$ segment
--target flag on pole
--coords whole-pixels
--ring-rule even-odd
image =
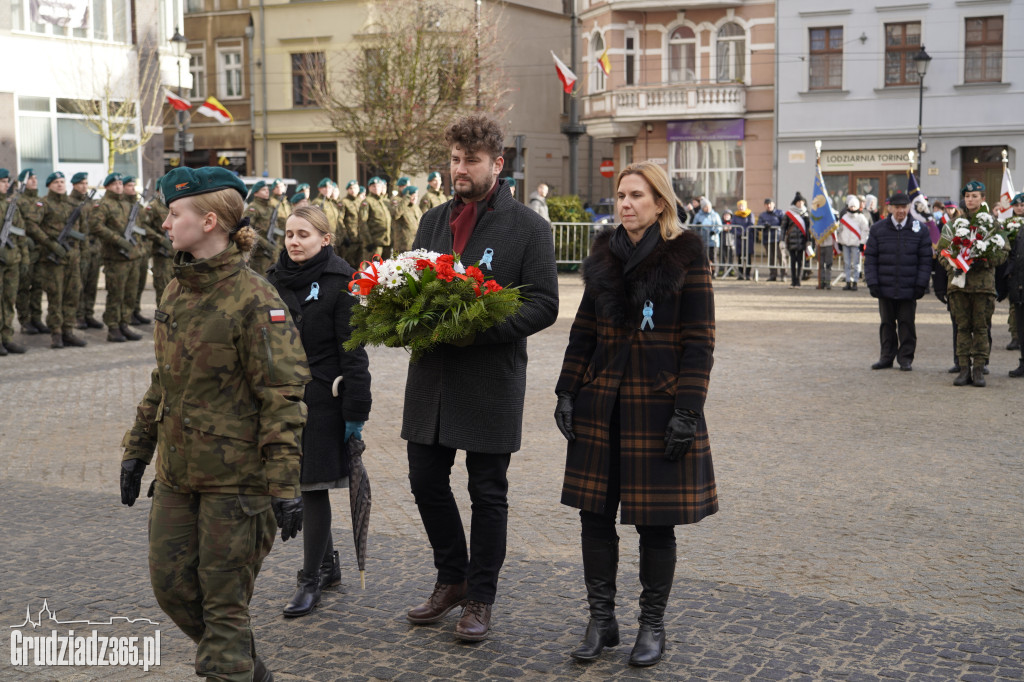
[[[838,227],[836,214],[829,200],[825,187],[819,161],[816,165],[816,174],[814,184],[814,189],[810,206],[811,230],[818,244],[819,244]]]
[[[605,75],[610,75],[611,67],[610,61],[607,48],[599,58],[598,61]]]
[[[233,117],[214,96],[209,96],[206,100],[197,110],[197,112],[209,117],[213,118],[222,123],[226,123],[232,121]]]
[[[555,62],[557,74],[563,85],[563,89],[566,94],[571,94],[575,83],[578,79],[571,69],[562,62],[552,50],[551,54]]]
[[[170,90],[165,88],[165,94],[168,101],[175,110],[182,111],[188,111],[192,106],[190,101],[177,95]]]
[[[913,171],[908,168],[907,188],[906,192],[910,201],[910,212],[913,219],[917,222],[923,223],[928,226],[932,247],[936,247],[941,237],[941,231],[927,205],[927,197],[923,194],[918,181]],[[920,211],[918,205],[924,203]]]
[[[1012,199],[1015,194],[1013,187],[1012,180],[1008,166],[1004,165],[1004,170],[1002,180],[1000,196],[996,213],[996,217],[1003,222],[1013,216],[1011,204]]]

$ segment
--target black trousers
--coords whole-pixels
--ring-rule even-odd
[[[914,358],[917,338],[915,321],[916,311],[916,300],[900,300],[888,298],[879,298],[878,302],[881,321],[879,332],[881,349],[880,354],[880,362],[890,363],[895,359],[901,366],[911,364]]]
[[[791,284],[794,286],[800,286],[801,282],[803,269],[804,251],[800,250],[788,249],[790,256]]]
[[[428,445],[409,442],[407,447],[411,488],[433,553],[438,583],[455,584],[468,581],[468,599],[489,604],[494,603],[499,572],[505,559],[508,515],[507,492],[508,488],[507,473],[511,454],[467,452],[468,489],[472,506],[470,541],[468,549],[461,516],[450,486],[450,475],[457,450],[436,444]]]

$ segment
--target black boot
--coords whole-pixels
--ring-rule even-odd
[[[591,539],[585,537],[581,539],[585,582],[590,610],[590,619],[582,642],[578,648],[571,652],[571,656],[578,660],[587,661],[596,659],[605,647],[613,647],[618,645],[620,641],[618,625],[614,615],[618,558],[618,541],[606,541]]]
[[[50,328],[46,324],[40,320],[32,320],[31,323],[41,334],[51,334],[52,332]]]
[[[131,316],[131,323],[137,325],[145,326],[151,323],[151,319],[146,317],[142,316],[140,311],[134,311]]]
[[[274,678],[272,672],[268,670],[262,659],[257,655],[253,655],[253,682],[274,682]]]
[[[66,348],[67,347],[84,347],[88,344],[85,340],[75,336],[70,330],[62,333],[62,340]]]
[[[635,666],[653,666],[661,660],[665,647],[664,614],[671,589],[676,565],[676,547],[652,549],[641,546],[639,571],[642,590],[639,602],[641,611],[637,638],[629,659],[629,664]]]
[[[119,326],[122,336],[129,341],[136,341],[141,340],[142,336],[134,331],[126,324],[122,324]]]
[[[59,331],[51,334],[51,342],[50,349],[61,349],[65,348],[62,335]]]
[[[985,371],[984,365],[975,365],[972,370],[972,375],[971,379],[972,383],[975,387],[986,387],[986,381],[984,377]]]
[[[84,319],[86,324],[88,328],[95,329],[101,329],[105,326],[92,315],[86,315]]]
[[[321,589],[335,586],[341,583],[341,577],[339,555],[338,551],[334,551],[325,557],[321,564],[319,571]]]
[[[969,358],[960,358],[958,363],[960,370],[958,376],[954,379],[953,386],[965,386],[971,382],[971,367]]]
[[[1024,357],[1019,362],[1019,364],[1017,368],[1008,372],[1008,376],[1012,378],[1017,378],[1024,377]]]
[[[125,342],[127,339],[123,334],[119,326],[110,325],[108,328],[107,342]]]
[[[284,617],[297,617],[306,615],[312,611],[321,601],[320,578],[319,572],[310,576],[300,569],[297,576],[297,589],[283,611]]]

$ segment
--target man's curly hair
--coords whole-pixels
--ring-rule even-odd
[[[471,114],[462,117],[451,123],[445,131],[445,141],[448,147],[458,145],[467,152],[476,152],[483,151],[495,160],[503,155],[504,147],[504,134],[498,122],[482,114]]]

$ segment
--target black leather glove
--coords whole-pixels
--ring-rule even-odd
[[[572,424],[574,405],[574,397],[570,392],[557,392],[557,402],[554,414],[556,425],[564,437],[570,442],[576,439],[572,428]]]
[[[875,286],[869,286],[869,291],[870,295],[874,298],[879,298],[880,296],[879,289],[877,285]]]
[[[919,286],[914,288],[914,292],[915,300],[919,300],[924,297],[926,291],[926,287]]]
[[[121,461],[120,485],[121,503],[129,507],[133,506],[140,493],[141,487],[141,481],[147,465],[143,460],[135,458]]]
[[[682,458],[689,450],[694,442],[700,414],[692,410],[676,408],[667,426],[665,440],[666,446],[665,458],[670,461],[675,462]]]
[[[283,541],[296,537],[297,533],[302,530],[302,523],[303,505],[301,497],[289,499],[273,497],[271,503],[272,509],[278,526],[281,530],[281,537]]]
[[[949,305],[948,304],[948,299],[947,295],[939,293],[940,292],[935,292],[936,297],[940,300],[941,303]]]

